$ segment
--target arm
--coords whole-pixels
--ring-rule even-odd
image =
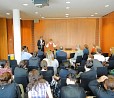
[[[109,78],[105,76],[101,76],[99,79],[95,80],[92,81],[89,83],[89,87],[92,91],[94,93],[94,95],[98,96],[98,95],[101,95],[101,93],[103,93],[103,91],[102,88],[100,87],[100,83]],[[101,89],[100,89],[101,88]]]
[[[31,98],[31,94],[29,90],[28,93],[28,98]]]
[[[49,98],[53,98],[51,91],[50,85],[47,89],[47,94]]]

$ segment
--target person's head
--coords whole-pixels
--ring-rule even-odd
[[[27,52],[28,51],[28,47],[26,46],[22,46],[22,51]]]
[[[49,38],[49,42],[52,42],[54,40],[50,39]]]
[[[40,36],[41,41],[43,38],[43,36]]]
[[[89,61],[86,61],[85,67],[85,71],[90,71],[88,70],[92,69],[93,65],[93,61],[91,60],[87,60]]]
[[[35,90],[38,90],[36,88],[39,82],[40,83],[45,83],[46,82],[43,78],[39,71],[35,69],[33,69],[33,70],[29,72],[29,77],[28,75],[29,79],[29,83],[27,87],[28,91],[29,90],[33,89],[31,88],[35,86]]]
[[[107,78],[104,82],[103,81],[104,87],[107,91],[109,88],[109,90],[113,90],[114,92],[114,76],[110,75],[108,76],[108,80]]]
[[[114,47],[113,47],[111,48],[110,49],[111,55],[114,55]]]
[[[26,60],[22,60],[21,62],[20,60],[19,67],[22,68],[26,68],[27,66],[27,61]]]
[[[42,68],[43,69],[47,70],[47,61],[46,60],[42,60],[40,65]]]
[[[76,48],[76,50],[80,50],[80,45],[77,45]]]
[[[4,71],[6,72],[0,73],[0,85],[4,85],[10,83],[11,83],[12,75],[10,72]]]
[[[54,55],[52,51],[47,51],[46,56],[47,59],[50,60],[54,60]]]
[[[86,44],[85,43],[84,48],[88,49],[88,45]]]
[[[102,52],[101,48],[99,47],[97,47],[96,50],[98,54],[101,54]]]
[[[65,68],[69,68],[70,64],[70,62],[69,61],[65,61],[64,63],[63,61],[63,65]]]
[[[63,47],[61,46],[58,48],[61,50],[63,50]]]
[[[0,60],[0,67],[3,68],[9,68],[10,67],[9,64],[8,60],[2,59],[4,60]]]
[[[71,73],[67,75],[67,77],[66,81],[67,85],[70,84],[76,84],[76,75],[72,73]]]
[[[36,57],[38,56],[37,52],[33,52],[33,55],[31,56]]]

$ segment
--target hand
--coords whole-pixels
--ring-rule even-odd
[[[102,76],[98,79],[96,80],[100,83],[101,82],[104,82],[107,78],[108,80],[108,77],[104,75]]]

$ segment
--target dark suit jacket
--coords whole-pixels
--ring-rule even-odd
[[[89,87],[88,86],[88,85],[91,80],[95,80],[96,78],[97,73],[96,72],[95,70],[91,70],[86,72],[85,72],[80,75],[81,82],[80,85],[82,87],[87,91],[90,91]]]
[[[61,95],[60,93],[61,97],[62,98],[86,98],[86,96],[85,92],[83,88],[79,87],[76,85],[67,85],[69,86],[65,86],[61,88]]]
[[[41,41],[39,40],[38,39],[37,45],[39,50],[44,51],[45,41],[43,40],[42,39],[42,43],[44,43],[41,47]]]
[[[97,81],[98,80],[94,80],[90,82],[89,85],[89,86],[93,93],[97,98],[114,98],[114,91],[108,90],[104,90]]]

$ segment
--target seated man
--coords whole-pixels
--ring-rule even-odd
[[[67,86],[62,87],[60,93],[61,97],[59,98],[86,98],[86,95],[84,89],[80,87],[77,85],[76,84],[76,76],[73,74],[69,74],[66,80]]]
[[[93,93],[97,98],[114,98],[114,76],[107,76],[109,77],[105,76],[101,76],[99,79],[91,81],[89,84],[89,86]],[[103,85],[101,85],[102,82]]]
[[[60,65],[62,62],[62,60],[67,60],[67,53],[63,51],[63,47],[60,47],[60,49],[56,51],[56,52],[55,56],[59,63]]]
[[[28,52],[28,47],[24,46],[22,48],[21,56],[21,60],[29,60],[31,56],[32,57],[33,56],[29,53]]]

